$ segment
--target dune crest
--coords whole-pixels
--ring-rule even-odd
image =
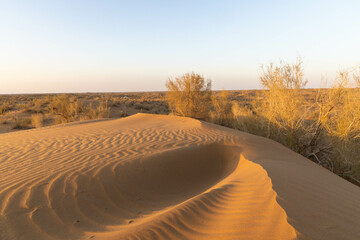
[[[358,207],[360,190],[354,186],[273,141],[200,121],[181,117],[139,114],[123,119],[68,124],[0,135],[0,239],[315,239],[325,236],[329,239],[357,239],[360,235],[360,230],[356,227],[360,214]],[[304,184],[312,181],[316,182],[310,188]]]

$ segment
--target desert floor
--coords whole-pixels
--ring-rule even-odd
[[[360,239],[360,188],[344,180],[296,153],[273,141],[209,123],[191,119],[171,116],[144,114],[136,114],[126,118],[111,120],[100,120],[57,125],[15,132],[0,134],[0,239],[176,239],[353,239]]]

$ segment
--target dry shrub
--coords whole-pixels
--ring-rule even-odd
[[[326,123],[326,127],[328,131],[331,135],[335,136],[343,140],[356,139],[360,138],[360,92],[359,88],[354,88],[354,82],[351,78],[348,72],[339,72],[339,82],[337,88],[341,90],[340,99],[341,107],[337,103],[338,108],[335,109],[335,113],[329,116],[329,119]],[[358,87],[360,87],[360,83],[358,83]]]
[[[311,106],[307,104],[304,97],[300,91],[307,83],[304,79],[304,77],[301,58],[298,58],[296,64],[290,64],[280,61],[279,65],[275,66],[272,62],[267,67],[263,67],[263,72],[260,78],[261,83],[265,89],[263,92],[263,97],[253,102],[253,107],[256,114],[257,121],[262,125],[265,125],[265,132],[261,133],[267,137],[278,141],[296,151],[302,149],[306,138],[308,138],[308,131],[306,122],[311,112]]]
[[[338,85],[332,89],[336,92],[336,100],[333,105],[333,111],[327,117],[323,124],[327,134],[328,140],[330,144],[332,152],[332,156],[331,160],[333,171],[345,178],[360,184],[360,90],[359,71],[355,71],[351,72],[340,72],[338,78]]]
[[[43,125],[43,115],[41,114],[32,114],[31,119],[31,125],[36,128],[44,126]]]
[[[360,78],[359,71],[349,72],[341,72],[338,77],[338,83],[329,89],[319,89],[316,99],[307,101],[300,90],[307,84],[303,77],[303,72],[300,58],[296,63],[291,65],[282,62],[277,66],[271,64],[264,70],[260,79],[265,89],[262,95],[252,101],[250,107],[233,104],[232,111],[234,117],[232,127],[258,135],[267,137],[277,141],[345,178],[360,186]]]
[[[20,119],[16,117],[16,118],[13,119],[13,124],[12,128],[15,129],[28,129],[32,128],[32,124],[30,123],[32,123],[30,118],[22,118]]]
[[[38,98],[36,98],[32,100],[30,104],[31,106],[31,111],[37,113],[41,113],[42,111],[42,107],[45,107],[46,99]]]
[[[2,104],[1,102],[0,109],[0,115],[4,114],[12,109],[13,109],[13,107],[11,103],[9,102],[3,102]]]
[[[30,107],[30,104],[28,103],[21,103],[16,106],[18,107],[16,108],[21,109],[25,111],[29,111]]]
[[[60,96],[56,96],[51,99],[50,104],[50,112],[54,115],[60,117],[60,118],[55,117],[55,123],[57,124],[65,122],[67,123],[69,122],[81,120],[90,120],[95,119],[108,118],[110,114],[110,107],[108,107],[108,102],[106,98],[102,99],[100,97],[96,97],[98,103],[94,104],[93,102],[87,103],[80,101],[77,97],[73,96],[61,95]]]
[[[231,109],[233,117],[233,122],[232,120],[231,126],[236,129],[258,135],[266,137],[266,133],[267,131],[265,122],[260,121],[263,119],[257,117],[253,111],[249,106],[243,106],[236,102],[234,102]]]
[[[232,108],[232,103],[229,101],[228,96],[228,92],[224,90],[223,89],[220,96],[212,96],[212,99],[213,109],[210,113],[210,118],[213,123],[220,124],[220,125],[229,126],[231,121],[232,121],[233,115],[231,110]]]
[[[183,75],[178,77],[174,80],[170,79],[167,81],[166,86],[168,90],[167,96],[167,100],[169,107],[173,114],[181,116],[190,117],[200,119],[204,119],[208,117],[209,112],[211,105],[211,98],[212,94],[211,87],[211,81],[209,80],[205,81],[202,76],[193,72],[194,73],[187,73]]]
[[[82,114],[81,119],[89,120],[96,119],[108,118],[110,114],[110,107],[108,107],[108,102],[106,101],[100,101],[98,105],[96,106],[92,103],[86,106],[84,105],[82,106],[81,113]]]
[[[63,122],[67,122],[66,123],[77,120],[80,109],[80,104],[77,98],[75,97],[70,97],[64,94],[62,95],[53,97],[50,102],[50,112],[53,114],[61,117]]]

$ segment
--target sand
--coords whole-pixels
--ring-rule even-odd
[[[10,133],[0,134],[0,239],[217,239],[360,239],[360,188],[348,182],[301,156],[273,141],[216,125],[186,118],[156,115],[138,114],[122,119],[75,123]]]

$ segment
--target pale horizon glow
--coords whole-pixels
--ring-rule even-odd
[[[293,63],[299,54],[303,58],[306,78],[309,82],[308,87],[318,88],[323,78],[327,78],[330,83],[339,70],[360,66],[360,1],[351,0],[337,1],[239,1],[233,0],[153,1],[112,1],[76,0],[52,1],[4,0],[0,2],[0,94],[33,93],[164,91],[166,79],[193,71],[201,74],[206,78],[212,80],[214,90],[225,89],[229,90],[260,89],[259,77],[261,65],[282,59]]]

